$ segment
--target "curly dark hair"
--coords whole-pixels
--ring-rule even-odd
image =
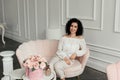
[[[66,23],[65,30],[68,35],[70,34],[70,27],[73,22],[77,23],[78,24],[78,28],[76,33],[76,37],[77,36],[83,35],[83,26],[81,22],[81,21],[76,18],[72,18]]]

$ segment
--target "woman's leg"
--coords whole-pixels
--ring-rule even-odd
[[[64,78],[60,80],[65,80],[65,78]]]
[[[49,64],[51,68],[52,67],[53,68],[55,64],[56,63],[61,59],[56,55],[50,60]]]
[[[55,64],[55,70],[57,74],[61,79],[61,80],[65,80],[65,78],[64,69],[70,66],[71,65],[66,64],[65,61],[61,60],[59,61]]]
[[[60,59],[56,54],[50,61],[49,63],[51,71],[54,75],[54,80],[56,80],[56,74],[54,68],[55,63],[57,63]]]

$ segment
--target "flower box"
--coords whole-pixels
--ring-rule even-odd
[[[47,66],[50,66],[47,64],[47,60],[39,55],[35,55],[28,57],[25,61],[24,59],[23,66],[25,67],[26,71],[26,76],[31,80],[41,80],[43,77],[43,70],[47,68]]]

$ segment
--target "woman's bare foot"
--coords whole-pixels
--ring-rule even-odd
[[[60,80],[65,80],[65,78],[64,78]]]

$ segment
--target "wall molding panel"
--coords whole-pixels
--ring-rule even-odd
[[[61,12],[60,7],[61,1],[57,0],[59,1],[54,0],[50,1],[49,0],[45,0],[46,4],[46,23],[47,27],[45,28],[55,28],[56,25],[57,28],[61,28],[61,24],[60,22],[61,18],[60,20],[61,16],[60,10]],[[56,4],[51,4],[55,2]],[[57,6],[55,7],[53,7],[53,5]],[[54,21],[51,20],[54,19]],[[56,9],[53,9],[54,8]],[[57,14],[56,15],[56,13],[57,13]],[[54,14],[54,15],[53,16],[53,14]]]
[[[61,4],[62,2],[61,7],[61,13],[62,11],[61,16],[62,17],[61,20],[62,23],[60,23],[64,26],[68,19],[69,20],[71,18],[75,17],[79,19],[83,22],[86,29],[101,30],[103,30],[103,18],[104,4],[104,0],[100,0],[101,5],[100,3],[100,5],[97,5],[99,2],[98,0],[92,0],[93,8],[92,6],[92,10],[91,13],[92,11],[92,16],[91,17],[85,16],[77,16],[74,14],[71,16],[69,12],[70,12],[69,5],[70,5],[69,2],[71,1],[65,0],[67,1],[61,0]],[[100,11],[97,11],[97,10],[98,6]],[[77,8],[76,10],[78,10]],[[99,16],[99,20],[98,18]],[[89,28],[88,26],[89,24]],[[99,12],[101,13],[98,13]]]
[[[99,58],[93,57],[95,56],[91,56],[89,57],[95,60],[103,62],[104,63],[111,64],[113,63],[108,60],[105,60],[104,58],[104,60]]]
[[[112,48],[109,48],[104,46],[93,44],[87,43],[89,44],[87,44],[90,49],[90,54],[91,54],[88,62],[88,66],[89,66],[96,69],[101,71],[104,72],[106,71],[106,68],[108,64],[111,64],[116,62],[119,61],[120,57],[120,50]]]
[[[8,26],[6,30],[6,33],[9,34],[13,35],[18,36],[20,37],[21,35],[20,22],[20,17],[19,12],[20,8],[19,4],[19,0],[17,0],[16,2],[17,6],[16,4],[17,10],[16,9],[17,13],[17,20],[16,27],[18,27],[14,30],[9,30],[9,25],[6,26]],[[6,20],[6,16],[7,14],[5,12],[5,0],[2,0],[2,6],[3,18],[3,22],[7,24]]]
[[[29,40],[34,39],[32,40],[37,39],[38,39],[41,34],[39,33],[45,33],[42,31],[43,32],[39,32],[39,28],[40,29],[38,25],[42,26],[44,25],[46,29],[46,25],[38,23],[39,21],[38,22],[38,16],[42,16],[38,14],[38,10],[40,14],[40,11],[43,11],[38,9],[40,5],[37,5],[41,2],[46,2],[44,1],[39,1],[39,2],[38,4],[38,0],[32,1],[34,0],[22,0],[24,1],[16,0],[17,1],[12,0],[14,4],[12,5],[12,2],[8,3],[10,2],[6,0],[1,0],[2,2],[2,14],[3,12],[2,19],[3,17],[2,21],[6,23],[7,23],[8,26],[7,30],[6,28],[6,33],[5,35],[10,38],[11,38],[11,35],[14,39],[15,37],[16,36],[24,38],[23,40]],[[10,13],[9,5],[11,8],[13,7],[12,11],[10,12],[16,12],[13,14],[8,14],[8,10]],[[12,21],[12,17],[9,16],[12,15],[13,17],[13,22],[10,21],[10,18]],[[11,23],[14,26],[10,26]],[[47,9],[48,9],[48,7],[44,8]],[[43,20],[42,19],[40,19],[39,17],[39,20]],[[11,5],[13,6],[11,7],[10,5]],[[44,16],[45,18],[47,17],[45,16]],[[9,22],[8,19],[8,17],[9,18]],[[8,22],[10,23],[9,25]],[[15,17],[14,15],[15,13]],[[7,18],[6,16],[7,14]],[[16,16],[17,14],[17,18]],[[43,21],[44,20],[45,20],[44,18]],[[42,29],[44,29],[43,27]],[[44,38],[43,36],[42,38]],[[45,13],[46,15],[46,12]],[[13,28],[10,28],[11,27]],[[20,41],[21,43],[21,40]]]
[[[24,0],[23,3],[24,8],[23,9],[24,13],[23,11],[24,21],[24,25],[25,35],[25,39],[28,39],[29,41],[30,37],[30,28],[29,15],[29,0]]]
[[[103,46],[94,44],[88,43],[87,44],[90,48],[93,52],[94,51],[106,54],[111,56],[118,57],[120,58],[120,50],[118,49],[111,48],[109,47],[110,48]],[[114,54],[113,55],[113,53],[114,53]]]
[[[70,16],[69,12],[70,10],[69,6],[72,6],[70,5],[69,4],[70,1],[68,0],[66,0],[66,18],[68,18],[69,19],[74,17],[85,20],[92,20],[92,21],[96,20],[96,0],[93,0],[93,5],[92,9],[91,13],[92,11],[92,16],[78,16],[80,15],[76,16],[77,15]]]
[[[26,35],[25,38],[29,40],[33,39],[38,39],[38,35],[39,37],[38,32],[38,16],[37,18],[38,14],[38,11],[37,13],[38,8],[37,7],[38,5],[37,4],[38,0],[33,1],[34,0],[26,0],[28,1],[24,1],[24,7],[25,5],[24,10],[24,16],[26,21],[25,22],[25,31]],[[33,27],[36,27],[34,29],[34,34],[30,33],[33,31]],[[34,8],[34,11],[32,8],[32,10],[31,12],[31,7]],[[34,3],[31,5],[32,1]],[[32,12],[33,14],[30,13]],[[32,19],[33,16],[33,21]],[[31,22],[32,22],[32,23],[31,24]],[[34,25],[35,26],[33,26],[33,25]],[[34,38],[33,37],[34,35]]]
[[[115,15],[115,18],[114,27],[115,25],[114,30],[116,32],[120,32],[120,0],[116,0]]]

